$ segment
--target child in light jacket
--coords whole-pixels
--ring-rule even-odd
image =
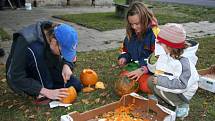
[[[198,58],[195,54],[198,48],[198,43],[191,41],[189,42],[185,41],[186,37],[186,33],[181,25],[171,23],[173,24],[168,24],[163,26],[158,35],[156,44],[155,49],[155,54],[160,56],[159,57],[156,63],[155,70],[155,77],[148,81],[148,85],[153,92],[154,95],[158,96],[171,105],[176,107],[176,116],[182,118],[187,117],[189,110],[189,102],[196,92],[198,88],[198,84],[199,76],[195,66]]]

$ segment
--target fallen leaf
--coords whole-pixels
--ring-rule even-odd
[[[29,109],[27,109],[23,112],[28,113],[29,111]]]
[[[104,96],[103,97],[107,95],[109,93],[106,92],[104,92],[100,94],[100,96]]]
[[[35,119],[35,115],[30,115],[32,116],[29,116],[30,119]]]
[[[6,94],[7,92],[7,90],[4,90],[3,94]]]
[[[48,116],[52,113],[49,112],[45,112],[45,115]]]
[[[100,102],[100,98],[96,98],[98,99],[95,99],[95,103],[99,103]]]
[[[19,107],[20,110],[24,108],[24,105],[23,105]]]
[[[103,99],[102,104],[105,104],[107,102],[104,100]]]
[[[2,78],[4,79],[1,79],[1,82],[6,82],[6,78]]]
[[[7,107],[9,108],[7,109],[11,109],[14,105],[11,105]]]
[[[81,101],[85,104],[89,104],[89,101],[86,99],[82,99]]]

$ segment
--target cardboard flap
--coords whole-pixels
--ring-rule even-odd
[[[211,65],[211,67],[210,68],[198,70],[198,73],[201,75],[211,74],[215,74],[215,65]]]

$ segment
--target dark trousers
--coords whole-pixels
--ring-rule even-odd
[[[91,6],[94,6],[95,8],[95,0],[91,0]]]
[[[26,58],[27,56],[26,64],[27,76],[28,74],[29,78],[33,78],[39,81],[45,88],[52,89],[56,89],[66,87],[74,86],[76,90],[77,91],[81,91],[81,90],[83,87],[79,80],[72,75],[70,78],[70,81],[69,79],[65,85],[61,74],[62,70],[62,64],[61,64],[59,59],[53,58],[47,58],[44,51],[45,49],[43,43],[35,42],[30,45],[26,51]],[[55,63],[51,65],[52,62],[54,62]]]

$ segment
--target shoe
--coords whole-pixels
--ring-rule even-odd
[[[49,99],[45,97],[40,97],[42,98],[38,98],[32,102],[34,103],[32,104],[41,105],[45,105],[49,104],[50,101],[51,103],[51,99]]]
[[[158,102],[158,100],[156,96],[154,95],[148,95],[148,99],[154,100],[154,101]]]
[[[175,112],[176,112],[176,117],[180,118],[182,120],[186,117],[188,116],[189,110],[189,104],[185,104],[187,103],[179,105],[178,105]]]

